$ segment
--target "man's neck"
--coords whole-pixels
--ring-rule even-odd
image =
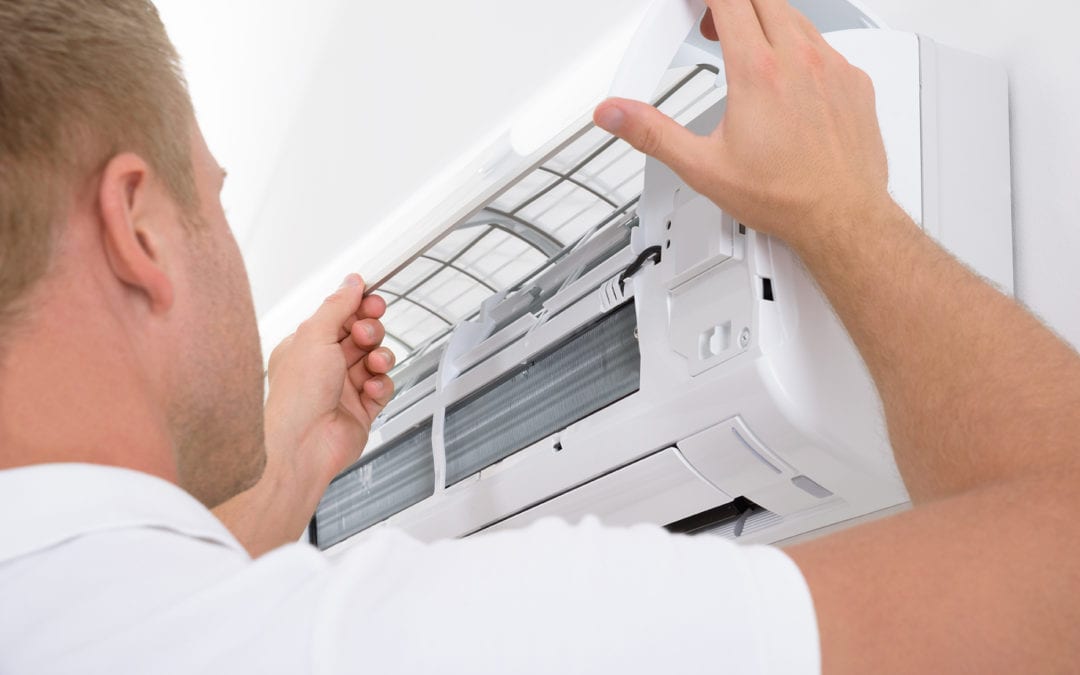
[[[0,362],[0,469],[44,463],[75,462],[122,466],[176,482],[176,464],[166,422],[156,408],[147,383],[140,377],[137,359],[107,324],[96,320],[79,320],[92,312],[92,291],[81,298],[68,296],[61,306],[40,306],[13,330]]]

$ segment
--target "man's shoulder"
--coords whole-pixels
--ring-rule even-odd
[[[243,549],[228,530],[201,504],[178,486],[154,476],[127,468],[79,463],[53,463],[34,465],[0,471],[0,512],[18,515],[5,522],[0,540],[0,563],[57,546],[67,541],[106,531],[156,528],[213,543],[241,553]]]
[[[310,655],[305,628],[312,619],[325,564],[318,552],[304,545],[285,546],[255,561],[229,547],[168,529],[133,526],[88,533],[0,564],[0,596],[13,611],[0,612],[0,672],[190,672],[235,665],[246,671],[250,659],[268,658],[283,668],[280,672],[305,672]]]

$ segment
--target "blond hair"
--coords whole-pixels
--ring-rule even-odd
[[[0,0],[0,329],[29,290],[48,270],[52,248],[64,225],[62,219],[77,188],[96,176],[113,156],[128,150],[140,154],[156,171],[183,209],[193,209],[196,199],[190,153],[193,111],[177,55],[150,0]]]

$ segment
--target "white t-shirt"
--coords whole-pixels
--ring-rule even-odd
[[[253,561],[214,515],[174,484],[121,468],[55,463],[0,472],[0,673],[281,673],[446,674],[817,673],[820,669],[815,615],[808,589],[796,565],[777,548],[738,546],[716,538],[673,536],[656,527],[606,530],[593,521],[574,527],[550,520],[522,530],[425,545],[389,529],[334,560],[303,544],[288,545]]]

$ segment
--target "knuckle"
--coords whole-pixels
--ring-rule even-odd
[[[847,69],[852,67],[844,55],[830,46],[825,51],[825,58],[828,65],[835,68],[843,68]]]
[[[661,131],[653,125],[645,127],[641,135],[640,146],[640,150],[646,154],[653,155],[657,153],[663,146],[663,135]]]
[[[775,55],[769,51],[763,50],[756,54],[750,61],[750,68],[753,75],[757,80],[765,82],[776,82],[779,78],[779,64]]]
[[[331,304],[338,301],[344,296],[346,289],[344,288],[339,288],[332,293],[327,296],[324,300],[324,304]]]
[[[310,318],[304,320],[298,325],[293,337],[302,339],[302,338],[313,330],[313,320]]]
[[[273,370],[278,363],[287,356],[291,344],[294,338],[294,334],[286,337],[272,350],[268,362],[268,369]]]
[[[274,348],[271,353],[270,359],[273,360],[284,356],[287,350],[288,346],[291,336],[285,339]]]
[[[325,298],[324,302],[324,306],[347,302],[358,287],[345,285],[336,289]]]
[[[794,48],[798,57],[811,71],[818,72],[824,71],[826,64],[826,60],[825,56],[817,46],[808,40],[804,39],[799,42]]]
[[[853,68],[854,72],[854,77],[858,86],[862,87],[864,90],[873,91],[874,87],[872,78],[864,71],[857,68]]]

